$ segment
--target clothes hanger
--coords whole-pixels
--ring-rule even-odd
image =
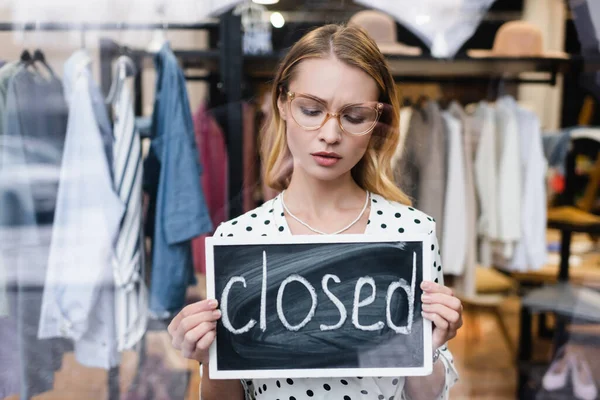
[[[115,101],[116,96],[120,91],[125,79],[129,76],[135,76],[137,73],[137,68],[135,64],[129,56],[122,54],[124,55],[119,56],[115,62],[112,77],[112,81],[106,101],[107,104],[111,104]],[[123,48],[127,53],[128,49]]]
[[[447,110],[449,107],[452,101],[453,100],[449,97],[445,95],[441,95],[443,96],[438,100],[438,104],[441,110]]]
[[[157,29],[153,31],[153,35],[151,40],[146,49],[150,53],[157,53],[161,50],[164,45],[168,40],[166,33],[167,27],[168,29],[168,24],[165,19],[165,4],[158,4],[156,11],[160,15],[162,24],[162,29]]]
[[[25,49],[21,54],[20,58],[20,62],[23,63],[29,63],[33,61],[33,59],[31,55],[27,49]]]
[[[46,70],[51,76],[51,77],[55,77],[55,73],[47,62],[45,58],[45,55],[39,48],[34,51],[33,58],[33,62],[35,63],[39,62],[40,63],[44,66]]]
[[[490,102],[495,102],[499,98],[506,94],[505,87],[505,77],[506,76],[502,75],[498,77],[491,77],[488,87],[487,94],[487,100]]]

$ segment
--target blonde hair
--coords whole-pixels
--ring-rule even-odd
[[[395,84],[385,59],[376,44],[363,29],[355,26],[345,26],[330,24],[316,29],[303,36],[290,50],[281,63],[274,79],[272,90],[272,108],[270,118],[263,131],[261,155],[265,166],[264,177],[266,184],[275,190],[283,191],[289,184],[293,168],[292,156],[287,143],[285,122],[281,117],[278,107],[278,97],[284,95],[300,62],[312,58],[327,58],[333,55],[339,60],[347,64],[361,69],[374,79],[379,89],[380,96],[378,101],[388,105],[373,133],[368,147],[363,157],[351,171],[353,177],[357,184],[364,189],[380,195],[389,200],[411,205],[411,199],[394,183],[391,161],[399,141],[399,111],[400,107]]]

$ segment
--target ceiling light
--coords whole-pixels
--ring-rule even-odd
[[[273,12],[270,17],[271,24],[276,28],[280,28],[284,26],[285,22],[285,20],[283,16],[280,12]]]
[[[266,5],[270,5],[275,4],[279,2],[279,0],[253,0],[254,3]]]

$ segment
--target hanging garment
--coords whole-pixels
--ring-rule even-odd
[[[447,185],[445,194],[443,231],[442,262],[446,274],[459,275],[463,273],[466,259],[467,247],[467,208],[465,199],[466,189],[463,145],[462,126],[460,121],[448,112],[443,112],[444,130],[448,138],[448,166]]]
[[[443,216],[446,185],[447,146],[440,109],[436,102],[428,101],[422,109],[415,109],[413,112],[405,143],[405,148],[403,155],[394,172],[394,177],[397,185],[414,199],[414,206],[429,214],[436,220],[437,234],[440,239],[440,246],[443,246]]]
[[[489,8],[495,0],[421,0],[417,2],[410,0],[355,0],[355,2],[370,8],[374,8],[387,13],[392,16],[423,41],[430,48],[432,56],[442,58],[451,58],[474,33]]]
[[[199,158],[204,172],[200,179],[213,226],[217,226],[228,219],[228,158],[224,135],[216,121],[207,111],[205,105],[200,105],[194,117],[194,122],[196,145],[199,150]],[[196,272],[205,273],[205,265],[206,259],[204,242],[208,235],[202,235],[192,240],[192,244],[194,259],[194,268]]]
[[[512,258],[515,243],[521,238],[521,215],[522,187],[520,155],[519,128],[517,117],[517,105],[515,99],[509,96],[504,96],[497,101],[496,108],[497,141],[498,171],[497,207],[498,223],[498,240],[503,243],[500,247],[503,259],[508,259]]]
[[[480,130],[477,152],[474,165],[475,167],[475,180],[479,201],[480,214],[478,222],[478,232],[481,237],[480,252],[480,264],[485,267],[490,267],[492,264],[492,256],[491,241],[496,239],[498,235],[497,193],[498,187],[497,179],[498,171],[496,151],[497,146],[495,112],[486,102],[481,102],[476,109],[474,114],[475,124]]]
[[[119,351],[131,349],[140,341],[146,331],[148,319],[148,291],[145,281],[145,255],[142,228],[142,178],[143,172],[141,139],[136,127],[132,96],[128,84],[129,79],[124,73],[125,66],[119,61],[118,69],[119,73],[114,77],[117,90],[112,104],[115,136],[114,155],[114,185],[118,195],[125,207],[125,211],[122,219],[116,244],[113,270],[115,282],[115,311],[117,346]]]
[[[112,264],[114,256],[114,247],[124,209],[123,204],[115,192],[101,134],[94,112],[90,90],[91,71],[89,67],[91,60],[87,54],[79,52],[69,58],[64,67],[65,86],[69,109],[66,143],[61,170],[58,198],[43,299],[39,333],[39,338],[65,337],[75,340],[75,356],[80,363],[87,366],[107,369],[120,363],[117,349],[114,316],[114,281]]]
[[[1,143],[4,130],[4,121],[7,110],[6,105],[6,100],[9,83],[18,68],[16,63],[8,63],[0,67],[0,143]],[[2,263],[2,247],[0,244],[0,317],[8,315],[9,304],[6,294],[7,275],[5,263]],[[3,152],[5,151],[10,152],[9,148],[4,148],[4,145],[0,152],[0,170],[2,167],[2,160]],[[1,204],[5,206],[5,211],[9,211],[7,207],[8,202],[0,195]],[[2,180],[0,180],[0,192],[3,193],[5,192],[2,187]]]
[[[593,63],[600,52],[600,2],[592,0],[569,0],[569,5],[573,16],[573,20],[581,48],[581,54],[587,62]],[[593,93],[595,98],[600,98],[600,72],[593,70],[589,72],[584,70],[580,79],[581,85]]]
[[[53,388],[54,372],[60,368],[65,345],[64,340],[40,340],[37,336],[40,320],[43,284],[46,271],[57,192],[56,187],[58,180],[66,130],[67,110],[61,82],[54,77],[42,77],[29,69],[19,67],[8,82],[3,134],[0,138],[3,152],[0,173],[2,188],[0,195],[0,240],[4,261],[8,267],[7,279],[11,284],[7,289],[11,315],[16,321],[17,347],[19,362],[13,366],[18,369],[21,383],[20,398],[27,399]],[[5,87],[6,80],[1,80],[0,85]]]
[[[151,311],[158,317],[166,317],[183,308],[187,286],[194,280],[193,265],[190,240],[202,234],[211,232],[213,228],[200,182],[202,170],[198,162],[198,154],[194,140],[194,131],[184,75],[175,56],[166,43],[155,58],[157,74],[156,95],[153,116],[153,130],[151,150],[146,162],[145,171],[160,171],[158,176],[147,174],[146,186],[149,193],[156,193],[156,212],[154,228],[150,306]]]
[[[465,202],[467,215],[466,224],[467,235],[466,238],[466,251],[465,268],[462,281],[459,285],[464,294],[471,296],[475,294],[475,275],[477,259],[477,223],[478,209],[474,179],[473,160],[473,122],[471,117],[467,115],[459,103],[453,101],[450,105],[448,110],[450,114],[459,120],[462,127],[461,134],[461,138],[463,146],[465,189]]]
[[[521,238],[516,245],[513,258],[509,266],[510,270],[523,272],[531,270],[538,270],[546,264],[547,257],[546,234],[547,219],[546,190],[545,178],[547,169],[547,163],[543,153],[541,134],[540,121],[536,114],[521,107],[517,107],[517,116],[519,127],[520,153],[520,164],[522,180],[521,221]]]
[[[18,315],[16,293],[15,287],[8,291],[8,281],[9,268],[13,269],[12,277],[16,275],[15,270],[20,265],[14,263],[14,259],[10,260],[10,252],[18,249],[24,244],[16,242],[16,247],[11,249],[10,243],[5,240],[11,237],[14,232],[14,228],[10,222],[10,216],[13,212],[6,196],[12,196],[13,189],[9,189],[5,184],[8,175],[2,173],[3,155],[8,163],[6,167],[10,171],[12,160],[10,156],[11,149],[4,142],[4,123],[7,112],[7,98],[9,82],[17,70],[17,63],[8,63],[0,67],[0,204],[3,204],[0,208],[0,339],[2,343],[0,347],[0,366],[16,366],[20,365],[19,354],[19,346]],[[6,398],[20,392],[21,382],[20,376],[21,368],[1,368],[0,373],[0,398]],[[33,202],[31,201],[28,215],[34,216]],[[24,165],[16,165],[15,167],[21,169]],[[28,199],[32,201],[30,189]]]

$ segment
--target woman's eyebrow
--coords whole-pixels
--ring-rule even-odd
[[[307,93],[303,93],[299,92],[298,94],[303,94],[303,95],[321,103],[325,105],[329,105],[328,101],[325,100],[313,95]],[[371,103],[369,102],[350,102],[352,103],[347,103],[338,108],[341,109],[351,106],[356,106],[361,105],[367,103]]]
[[[328,101],[327,101],[323,99],[318,97],[311,94],[299,92],[296,93],[301,94],[312,99],[324,104],[324,105],[328,105]]]

